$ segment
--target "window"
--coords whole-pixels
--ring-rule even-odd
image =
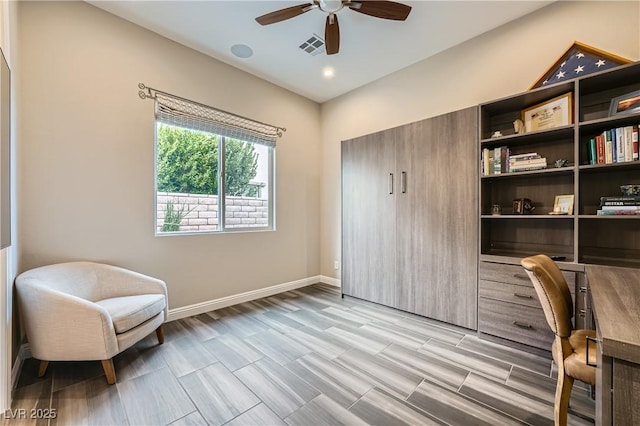
[[[281,129],[255,122],[181,99],[167,96],[158,92],[156,96],[156,162],[155,172],[156,194],[156,235],[182,233],[204,233],[229,231],[268,230],[275,228],[274,205],[275,147],[275,137],[270,134],[259,133],[267,126],[280,134]],[[247,123],[258,127],[259,132],[254,128],[247,128]],[[244,121],[241,127],[234,121]]]

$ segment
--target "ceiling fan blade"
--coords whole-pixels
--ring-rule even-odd
[[[286,20],[302,14],[312,9],[314,5],[309,3],[303,4],[283,9],[266,14],[256,18],[255,20],[260,24],[264,26]]]
[[[364,14],[384,19],[403,21],[406,20],[412,8],[409,6],[404,4],[391,1],[367,1],[363,0],[361,1],[352,1],[347,4],[350,9]]]
[[[325,28],[325,48],[327,55],[332,55],[338,53],[340,44],[340,34],[338,20],[337,16],[332,13],[327,16]]]

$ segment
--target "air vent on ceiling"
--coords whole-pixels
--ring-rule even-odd
[[[325,45],[324,40],[315,34],[313,34],[310,38],[300,45],[299,48],[313,56],[323,53],[325,50]]]

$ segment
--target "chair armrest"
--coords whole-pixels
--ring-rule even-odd
[[[106,310],[90,301],[49,288],[37,279],[16,280],[16,286],[20,312],[33,357],[43,360],[95,360],[109,359],[118,353],[118,345],[112,321]]]
[[[98,289],[101,299],[116,297],[131,296],[143,294],[163,294],[166,300],[165,311],[165,321],[168,315],[168,299],[167,288],[165,282],[159,279],[123,268],[105,264],[95,264],[95,268],[99,284]]]
[[[166,297],[167,291],[165,281],[126,269],[110,265],[102,264],[96,264],[96,271],[99,284],[99,288],[102,293],[103,298],[129,296],[143,294],[164,294]]]

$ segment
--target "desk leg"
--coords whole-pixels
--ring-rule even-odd
[[[640,389],[640,365],[619,359],[613,359],[613,387],[614,391],[612,409],[613,407],[613,421],[616,426],[636,426],[640,424],[640,396],[637,391]]]
[[[597,357],[596,384],[596,411],[595,422],[596,426],[608,426],[612,425],[612,396],[611,392],[612,386],[612,358],[602,354],[601,346],[598,344]]]

